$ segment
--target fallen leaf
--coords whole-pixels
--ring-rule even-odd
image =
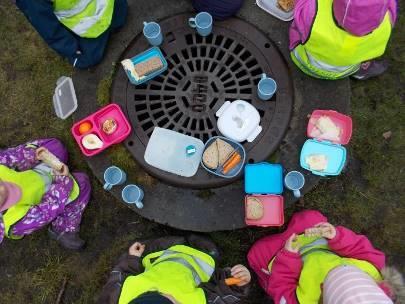
[[[382,134],[383,138],[387,140],[391,138],[392,136],[392,131],[389,131],[385,132]]]

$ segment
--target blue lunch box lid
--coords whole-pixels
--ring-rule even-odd
[[[283,191],[283,167],[279,164],[272,164],[265,162],[254,164],[247,164],[245,167],[245,192],[249,194],[281,194]]]
[[[338,144],[334,144],[330,142],[326,141],[320,141],[313,139],[308,139],[304,144],[301,151],[300,159],[300,163],[301,167],[312,172],[313,174],[322,176],[326,176],[330,175],[332,176],[339,175],[343,169],[346,162],[347,153],[346,148]],[[306,157],[315,154],[322,154],[326,156],[328,160],[327,168],[323,171],[311,170],[306,162]]]

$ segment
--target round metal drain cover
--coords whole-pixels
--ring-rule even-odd
[[[168,70],[145,84],[137,86],[131,85],[121,66],[115,76],[112,87],[112,101],[121,105],[132,125],[134,132],[125,142],[126,146],[137,161],[152,175],[163,181],[174,185],[195,188],[205,188],[222,186],[230,183],[238,178],[226,179],[217,177],[200,168],[195,176],[186,178],[162,171],[148,165],[144,160],[144,153],[150,136],[156,126],[173,130],[198,138],[205,142],[212,136],[220,135],[215,114],[225,101],[241,99],[251,103],[260,113],[263,130],[253,143],[244,143],[248,162],[258,162],[264,160],[277,149],[288,127],[293,105],[293,88],[286,63],[274,44],[261,32],[252,25],[242,20],[234,18],[223,22],[216,22],[212,34],[206,37],[199,36],[188,24],[189,15],[183,14],[163,20],[160,24],[164,35],[164,42],[160,47],[168,62]],[[270,101],[262,101],[257,96],[257,85],[264,72],[276,80],[278,88],[276,93]],[[143,35],[138,35],[129,45],[120,59],[130,58],[150,47]]]

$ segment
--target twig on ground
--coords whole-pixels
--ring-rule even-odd
[[[55,303],[56,304],[60,304],[62,299],[62,297],[64,293],[67,283],[68,280],[66,276],[63,281],[63,283],[58,295],[57,299]]]

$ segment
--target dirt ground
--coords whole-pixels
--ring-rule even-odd
[[[388,72],[380,78],[363,82],[352,82],[352,114],[354,121],[354,133],[349,149],[350,158],[347,170],[338,178],[325,179],[310,193],[305,197],[305,208],[315,208],[326,214],[332,223],[344,225],[360,233],[367,234],[374,244],[386,253],[390,262],[405,272],[405,193],[404,189],[405,147],[404,131],[405,111],[405,25],[404,18],[400,18],[394,32],[385,57],[390,60],[391,66]],[[79,253],[66,252],[53,241],[49,240],[45,229],[18,241],[5,240],[0,246],[0,303],[55,303],[65,277],[68,283],[61,303],[93,303],[115,260],[135,239],[185,233],[142,219],[104,191],[96,180],[92,177],[94,190],[91,201],[83,219],[81,234],[88,242],[86,249]],[[70,168],[91,174],[70,135],[71,118],[63,122],[53,114],[52,96],[56,80],[62,75],[72,75],[72,69],[67,63],[48,48],[22,15],[9,0],[0,1],[0,98],[1,102],[0,121],[0,149],[36,138],[57,137],[65,142],[70,152]],[[245,263],[246,252],[255,240],[267,234],[277,232],[277,229],[245,229],[236,231],[211,233],[212,237],[220,244],[224,256],[222,265],[230,265],[239,262]],[[247,303],[265,303],[264,295],[255,284]],[[286,210],[287,218],[298,208]]]

